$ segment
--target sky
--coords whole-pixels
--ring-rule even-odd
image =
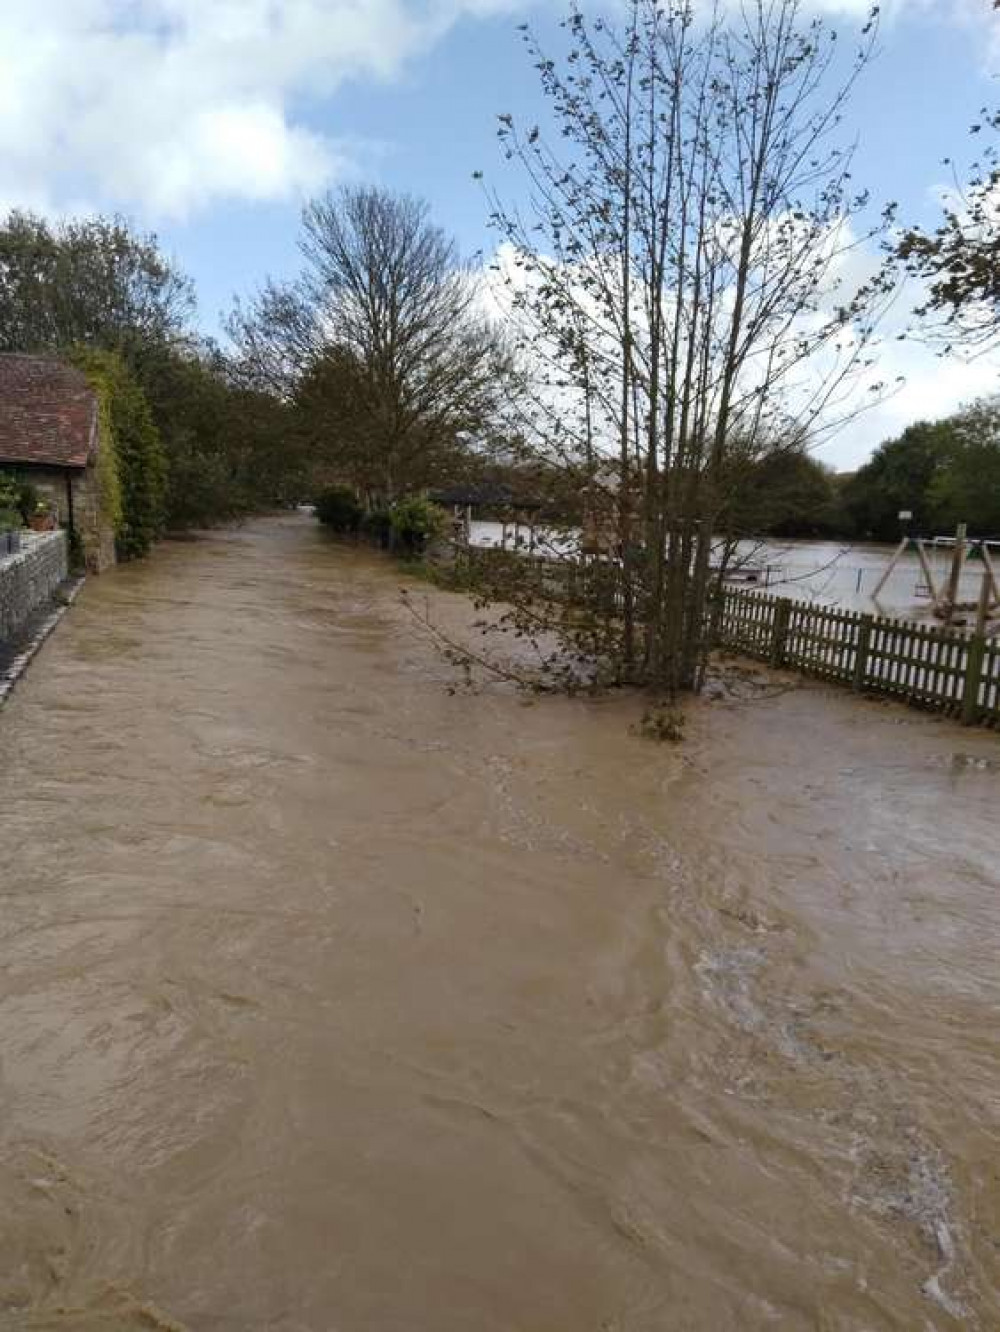
[[[341,182],[371,183],[425,197],[435,221],[455,236],[464,254],[488,256],[495,244],[477,171],[514,199],[518,183],[504,174],[496,139],[497,114],[509,112],[526,121],[545,118],[545,107],[517,27],[527,21],[548,45],[557,43],[563,0],[0,0],[0,207],[33,208],[49,215],[118,211],[153,232],[197,285],[201,328],[216,334],[234,295],[248,295],[267,274],[283,278],[296,272],[298,217],[303,200]],[[903,220],[933,226],[950,175],[944,157],[966,165],[975,149],[967,131],[983,104],[1000,105],[1000,19],[989,0],[883,0],[878,57],[856,92],[848,128],[860,141],[854,179],[878,200],[897,200]],[[942,359],[927,347],[891,341],[881,368],[883,379],[907,381],[894,396],[823,445],[819,456],[842,471],[858,466],[878,443],[916,419],[938,417],[997,387],[1000,355]],[[863,22],[868,0],[802,0],[846,35]]]

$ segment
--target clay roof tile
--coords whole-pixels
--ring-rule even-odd
[[[0,353],[0,464],[35,465],[68,468],[84,468],[93,459],[97,441],[97,399],[84,374],[54,357]]]

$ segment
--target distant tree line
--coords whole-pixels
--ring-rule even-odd
[[[897,541],[904,530],[923,535],[951,535],[958,523],[966,523],[971,536],[1000,537],[1000,399],[982,401],[936,422],[917,422],[878,447],[869,461],[853,474],[838,474],[802,449],[775,449],[769,456],[740,470],[732,479],[730,528],[736,535],[883,541]],[[899,513],[911,513],[912,519],[900,521]]]

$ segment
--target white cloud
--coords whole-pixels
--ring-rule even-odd
[[[80,201],[132,210],[150,219],[185,216],[221,198],[280,199],[319,187],[343,166],[343,149],[302,121],[302,98],[326,98],[349,78],[392,80],[406,63],[438,41],[459,17],[517,9],[523,0],[2,0],[0,7],[0,200],[53,210]],[[806,0],[807,9],[861,19],[871,0]],[[882,0],[887,16],[930,5],[932,0]],[[933,0],[960,15],[986,0]]]
[[[942,357],[929,345],[909,340],[902,343],[890,343],[879,356],[879,378],[891,383],[900,375],[905,380],[897,392],[861,415],[819,450],[817,456],[838,470],[851,471],[863,464],[880,442],[896,437],[909,425],[918,421],[940,419],[981,397],[995,395],[1000,389],[1000,352],[964,360],[956,354]]]
[[[133,210],[152,218],[184,216],[221,198],[278,199],[321,186],[343,163],[336,143],[309,128],[296,112],[299,98],[329,96],[349,78],[392,79],[406,62],[436,41],[462,13],[484,13],[508,6],[511,0],[433,0],[418,7],[414,0],[40,0],[4,0],[0,12],[0,199],[53,209],[76,197]]]

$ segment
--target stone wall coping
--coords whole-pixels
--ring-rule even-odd
[[[41,533],[26,531],[21,533],[21,548],[19,552],[0,558],[0,573],[5,572],[30,559],[33,555],[47,544],[55,544],[66,540],[66,534],[64,529]]]

